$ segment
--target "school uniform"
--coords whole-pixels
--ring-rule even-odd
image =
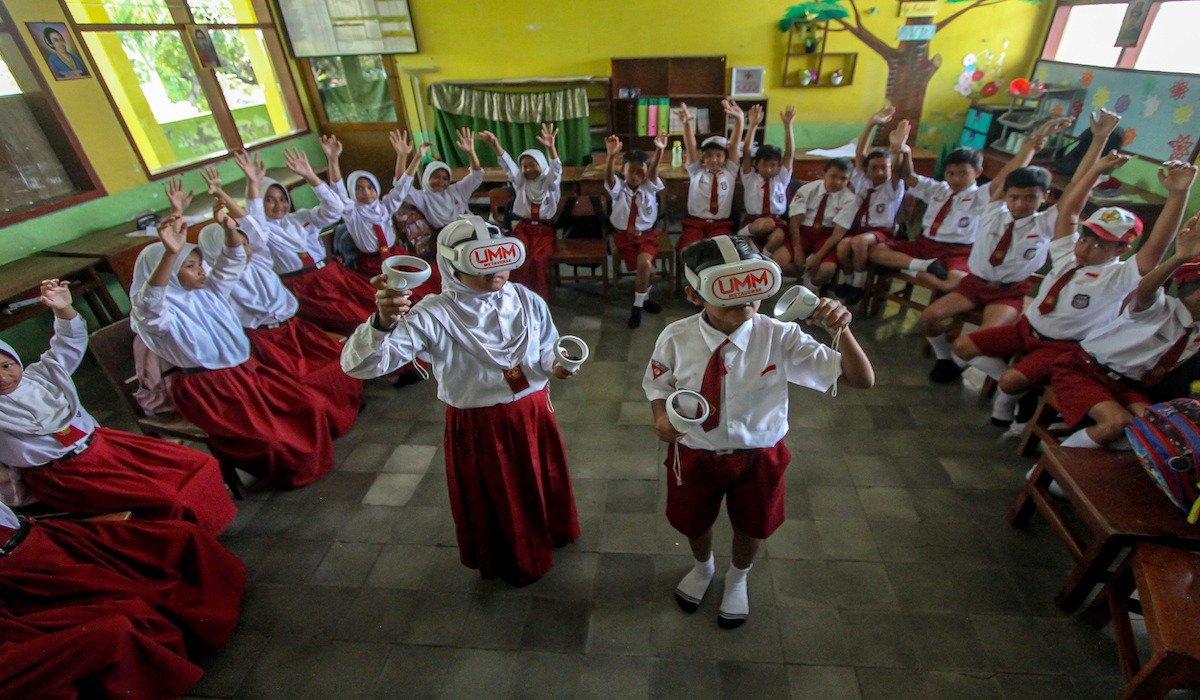
[[[129,510],[141,518],[189,520],[198,524],[207,532],[218,535],[235,518],[237,510],[225,488],[218,463],[209,455],[155,438],[100,427],[81,404],[71,375],[84,357],[88,338],[86,323],[80,315],[70,320],[56,319],[50,348],[38,361],[27,366],[17,389],[0,398],[0,463],[8,468],[16,494],[14,506],[28,502],[25,494],[52,507],[71,513],[92,514]],[[20,362],[12,348],[0,341],[0,352]]]
[[[413,178],[406,174],[393,181],[391,190],[385,195],[380,194],[376,201],[368,205],[357,201],[354,195],[355,185],[361,179],[368,179],[379,193],[379,183],[373,175],[365,171],[355,171],[348,176],[339,193],[346,199],[342,217],[347,229],[359,252],[355,265],[355,273],[366,282],[380,273],[383,260],[392,255],[410,255],[404,241],[398,239],[392,218],[402,205],[412,185]],[[440,280],[436,272],[429,280],[412,290],[413,300],[418,300],[426,294],[435,293],[440,289]]]
[[[333,469],[333,452],[327,401],[296,378],[250,357],[250,343],[229,300],[246,264],[242,247],[224,248],[203,289],[187,291],[178,282],[178,271],[194,246],[187,245],[178,257],[167,287],[154,287],[147,284],[165,252],[161,244],[151,244],[139,254],[131,290],[131,325],[152,353],[176,369],[170,373],[170,396],[178,413],[207,432],[214,452],[273,486],[292,488],[312,483]]]
[[[1123,261],[1114,260],[1102,265],[1078,266],[1074,252],[1079,233],[1052,240],[1047,249],[1053,266],[1040,286],[1039,293],[1016,324],[993,327],[971,333],[969,337],[985,356],[1006,357],[1019,353],[1025,356],[1012,367],[1028,378],[1034,386],[1049,380],[1054,361],[1063,353],[1071,350],[1092,331],[1109,323],[1116,318],[1126,297],[1135,290],[1142,277],[1135,256]]]
[[[558,335],[544,300],[519,284],[507,283],[498,293],[473,292],[454,277],[450,263],[438,256],[446,284],[443,293],[424,299],[388,333],[365,322],[348,340],[341,356],[344,371],[361,379],[385,375],[420,355],[433,359],[432,371],[438,382],[438,397],[447,404],[444,444],[449,491],[461,562],[487,579],[498,577],[519,586],[541,577],[553,567],[552,549],[578,539],[579,529],[564,447],[551,408],[547,384],[555,363]]]
[[[728,336],[708,325],[702,312],[670,324],[659,337],[642,382],[648,400],[666,400],[678,388],[697,391],[709,401],[711,415],[704,425],[695,427],[669,448],[666,464],[669,470],[678,457],[681,477],[667,476],[667,516],[672,526],[688,537],[699,537],[714,524],[724,497],[731,522],[736,531],[761,539],[768,537],[784,520],[784,471],[791,457],[783,441],[788,429],[788,384],[795,384],[824,392],[841,373],[840,354],[803,332],[797,323],[783,323],[759,313]]]
[[[863,171],[855,170],[851,175],[850,184],[856,194],[854,204],[841,210],[834,219],[835,225],[843,227],[851,237],[865,233],[874,234],[878,243],[890,240],[895,223],[896,215],[905,194],[905,184],[903,179],[890,178],[880,185],[874,185]]]
[[[281,219],[271,220],[266,217],[262,199],[248,199],[246,210],[264,232],[275,271],[299,304],[296,314],[326,330],[347,335],[374,311],[374,288],[346,268],[327,260],[326,249],[320,239],[320,230],[340,220],[345,202],[328,184],[322,183],[312,189],[318,198],[319,207],[293,211]],[[264,194],[271,185],[279,188],[291,202],[290,194],[283,185],[265,177],[261,185]]]
[[[611,200],[610,221],[614,229],[613,241],[628,270],[635,272],[639,255],[646,254],[653,259],[658,253],[659,232],[654,226],[658,216],[657,194],[666,187],[658,177],[653,181],[646,179],[635,189],[631,189],[623,178],[615,178],[615,183],[611,188],[606,184],[606,190]]]
[[[460,181],[451,183],[446,189],[440,192],[433,191],[429,182],[433,174],[442,169],[450,176],[450,167],[439,161],[433,161],[426,166],[422,176],[421,189],[409,189],[404,202],[417,208],[424,216],[435,236],[442,228],[463,215],[470,213],[468,205],[471,196],[483,181],[484,173],[482,169],[473,169]]]
[[[991,198],[989,191],[974,184],[956,194],[946,182],[918,175],[918,184],[908,190],[913,196],[927,203],[920,235],[911,241],[895,240],[887,242],[888,247],[917,259],[941,259],[948,270],[968,271],[968,261],[978,228],[981,214]]]
[[[1167,295],[1160,290],[1157,300],[1145,310],[1134,311],[1131,303],[1111,322],[1093,330],[1081,341],[1078,348],[1059,357],[1053,365],[1052,385],[1058,398],[1061,413],[1069,428],[1084,418],[1091,407],[1104,401],[1118,401],[1123,407],[1138,403],[1151,403],[1144,393],[1145,387],[1155,385],[1171,370],[1189,359],[1200,350],[1200,328],[1181,300]]]
[[[853,207],[856,199],[855,192],[848,187],[833,193],[828,192],[823,180],[816,180],[801,186],[791,200],[788,211],[789,217],[802,216],[800,224],[800,236],[806,257],[814,253],[822,247],[833,233],[835,219],[845,209]],[[794,250],[790,236],[783,243],[794,259],[799,260],[799,252]],[[837,263],[836,250],[832,247],[821,263]]]
[[[735,186],[739,165],[732,159],[728,159],[720,169],[709,171],[700,160],[688,163],[685,167],[690,179],[687,202],[687,216],[683,219],[681,236],[676,249],[681,251],[697,241],[721,235],[733,235],[733,223],[730,219]]]
[[[790,168],[781,168],[779,173],[768,179],[763,177],[756,171],[747,172],[739,171],[743,187],[744,206],[743,227],[760,218],[768,217],[774,220],[777,228],[787,231],[787,223],[784,217],[788,207],[787,188],[791,180],[792,172]]]
[[[1019,220],[1014,219],[1004,201],[996,201],[984,206],[975,242],[968,260],[969,273],[963,278],[954,292],[968,299],[978,308],[993,304],[1007,305],[1019,311],[1024,308],[1024,299],[1030,289],[1029,277],[1045,264],[1049,244],[1053,237],[1059,210],[1054,206]]]
[[[520,154],[519,158],[530,157],[539,165],[542,174],[531,181],[524,176],[517,162],[506,152],[500,157],[500,164],[515,191],[511,212],[521,219],[513,227],[511,235],[521,240],[526,250],[526,261],[522,267],[512,271],[510,280],[522,284],[545,299],[549,297],[549,260],[555,251],[557,238],[554,222],[561,195],[562,163],[558,158],[548,160],[540,150],[528,149]]]

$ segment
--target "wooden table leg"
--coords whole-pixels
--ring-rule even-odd
[[[1081,605],[1096,585],[1104,583],[1108,578],[1108,569],[1126,544],[1113,538],[1099,538],[1089,546],[1077,563],[1064,585],[1055,598],[1055,604],[1066,611],[1073,611]]]

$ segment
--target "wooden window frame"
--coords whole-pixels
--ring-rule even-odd
[[[1047,56],[1048,51],[1057,54],[1071,8],[1078,6],[1106,4],[1129,4],[1129,0],[1059,0],[1055,8],[1050,25],[1043,43],[1042,51],[1038,54],[1039,60],[1076,65],[1085,65],[1058,59],[1053,56]],[[1137,45],[1130,47],[1123,47],[1114,66],[1097,66],[1098,68],[1138,70],[1135,65],[1162,4],[1181,0],[1151,0]]]
[[[333,122],[329,120],[309,58],[295,58],[298,69],[320,130],[324,133],[329,133],[331,129],[341,129],[349,131],[370,131],[377,130],[380,124],[398,124],[398,128],[406,128],[405,109],[400,84],[400,75],[391,54],[370,54],[381,56],[386,77],[389,94],[391,98],[396,119],[391,122]],[[332,59],[340,56],[331,56]]]

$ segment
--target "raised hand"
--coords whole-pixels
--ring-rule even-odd
[[[722,99],[722,106],[725,114],[736,118],[743,121],[745,117],[745,113],[741,106],[734,101],[727,99]]]
[[[218,223],[227,231],[236,230],[237,226],[236,220],[230,215],[224,202],[217,200],[213,206],[213,214],[214,220]]]
[[[173,254],[178,254],[186,242],[186,229],[182,217],[177,215],[172,215],[161,221],[157,229],[157,233],[167,252]]]
[[[661,151],[665,151],[669,141],[669,137],[667,133],[663,131],[661,131],[654,137],[654,145],[656,150]]]
[[[1109,154],[1105,155],[1098,159],[1096,166],[1101,173],[1111,173],[1122,166],[1129,161],[1130,157],[1129,155],[1122,154],[1113,149]]]
[[[183,178],[180,176],[169,179],[165,186],[165,192],[172,209],[172,214],[182,215],[192,201],[194,196],[194,191],[189,190],[185,195],[183,191]]]
[[[796,108],[792,105],[788,105],[780,115],[781,121],[785,127],[790,126],[794,122],[796,115]]]
[[[68,282],[57,279],[53,279],[43,281],[40,286],[40,301],[47,307],[53,310],[61,310],[70,307],[72,303],[72,296],[70,291]]]
[[[201,174],[206,184],[208,194],[214,195],[220,191],[222,186],[222,182],[220,174],[215,166],[210,166],[202,169]]]
[[[1105,109],[1101,109],[1099,113],[1093,112],[1090,116],[1090,126],[1091,130],[1094,135],[1106,137],[1113,132],[1121,119],[1120,115]]]
[[[889,122],[892,118],[896,110],[895,106],[887,105],[877,111],[870,117],[869,122],[875,125],[883,124]]]
[[[760,104],[754,104],[751,108],[747,116],[747,120],[750,125],[755,126],[763,122],[764,110]]]
[[[905,149],[911,130],[911,123],[907,120],[900,120],[888,136],[890,147],[893,152],[899,152]]]
[[[614,134],[605,138],[605,146],[607,155],[611,158],[622,151],[623,145],[618,136]]]
[[[476,138],[495,149],[499,149],[500,145],[498,139],[494,133],[486,130],[476,133]]]
[[[1072,125],[1074,119],[1067,117],[1060,117],[1043,122],[1034,132],[1033,137],[1040,138],[1044,140],[1052,136],[1064,131]]]
[[[469,153],[474,150],[475,133],[468,127],[464,127],[457,130],[457,138],[455,145],[464,152]]]
[[[412,153],[414,145],[412,140],[407,131],[398,130],[394,130],[388,133],[389,140],[393,148],[398,155],[405,157]]]
[[[334,135],[321,135],[320,140],[321,148],[329,161],[338,158],[342,152],[343,147],[339,140]]]
[[[1170,161],[1163,163],[1158,172],[1158,178],[1160,182],[1168,192],[1188,192],[1192,186],[1197,174],[1197,166],[1180,161]]]
[[[537,138],[538,142],[550,149],[555,147],[556,140],[558,133],[558,128],[556,124],[541,124],[541,132]]]
[[[244,172],[248,181],[253,182],[259,182],[265,177],[266,171],[266,167],[261,160],[257,151],[252,156],[243,150],[234,154],[234,159],[239,168]]]
[[[285,148],[284,153],[286,166],[293,172],[307,179],[310,177],[315,179],[316,175],[309,161],[306,153],[296,148]]]
[[[1200,256],[1200,212],[1188,220],[1178,234],[1176,240],[1176,254],[1179,258],[1190,261]]]

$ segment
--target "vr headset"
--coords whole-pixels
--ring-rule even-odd
[[[473,215],[464,215],[447,227],[473,228],[473,236],[451,246],[437,243],[438,254],[447,259],[455,269],[466,274],[475,275],[485,275],[519,268],[524,263],[526,255],[523,243],[518,238],[503,236],[498,226],[486,223],[481,217]]]
[[[718,236],[712,239],[717,243],[725,262],[705,269],[697,274],[685,266],[686,280],[706,302],[719,307],[729,307],[769,298],[779,291],[782,283],[781,270],[774,261],[767,259],[742,260],[730,236]]]

